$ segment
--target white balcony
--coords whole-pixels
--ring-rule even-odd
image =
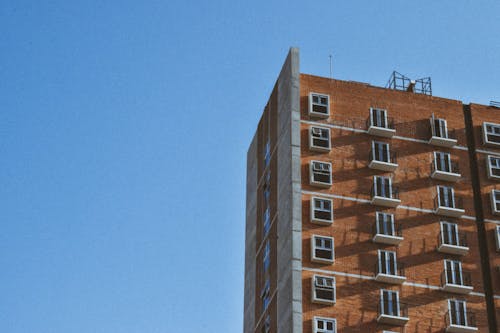
[[[431,178],[440,180],[454,182],[458,181],[461,177],[461,174],[452,172],[447,172],[438,170],[434,170],[431,174]]]
[[[469,247],[465,246],[447,244],[441,243],[437,248],[438,252],[450,254],[455,255],[464,255],[468,254],[469,250]]]
[[[368,128],[368,134],[377,136],[390,138],[394,136],[397,130],[389,128],[385,127],[381,127],[370,125]]]
[[[401,284],[406,281],[406,277],[404,276],[394,275],[381,273],[377,273],[375,277],[376,282],[380,282],[394,284]]]
[[[402,240],[403,242],[404,238],[400,236],[376,233],[372,239],[373,242],[376,243],[391,245],[398,245]]]
[[[398,164],[396,163],[386,162],[373,159],[374,160],[371,160],[368,166],[370,169],[374,169],[378,170],[391,172],[395,170],[398,166]]]
[[[435,212],[434,213],[438,215],[450,217],[461,217],[465,212],[465,210],[463,209],[456,208],[444,206],[438,206],[435,210]]]
[[[371,204],[374,205],[382,206],[387,207],[397,207],[401,202],[401,200],[394,198],[379,196],[376,195],[372,197]]]
[[[448,292],[460,294],[469,294],[473,289],[473,287],[472,286],[460,285],[448,283],[446,283],[442,286],[442,290]]]
[[[450,324],[446,329],[446,332],[455,333],[464,333],[477,332],[478,330],[478,328],[477,327],[467,326],[458,325],[454,324]]]
[[[457,144],[457,140],[455,139],[439,137],[440,136],[432,136],[429,141],[429,144],[442,147],[452,147],[456,145]]]
[[[378,323],[391,325],[402,326],[406,324],[409,320],[409,318],[407,317],[398,316],[383,314],[379,314],[377,321]]]

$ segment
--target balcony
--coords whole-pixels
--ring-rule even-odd
[[[462,198],[455,195],[454,198],[453,203],[448,203],[448,205],[445,205],[445,203],[440,202],[439,195],[435,197],[435,209],[434,213],[438,215],[450,217],[461,217],[465,212],[466,211],[462,208],[463,206],[463,200]]]
[[[442,232],[440,232],[438,238],[438,246],[437,248],[438,252],[450,254],[455,255],[466,255],[469,251],[466,235],[465,233],[458,233],[457,239],[454,242],[450,240],[444,241],[444,236]]]
[[[476,323],[475,314],[469,311],[466,312],[466,314],[462,313],[459,313],[460,317],[461,318],[457,318],[457,314],[450,313],[449,310],[446,315],[446,332],[455,333],[466,333],[477,332],[478,328],[476,327]]]
[[[455,131],[453,130],[451,131],[447,131],[446,135],[440,135],[437,133],[431,133],[431,136],[429,140],[429,144],[442,147],[452,147],[456,145],[458,140],[454,139],[455,135]]]
[[[394,225],[394,233],[392,234],[391,235],[389,231],[377,230],[377,223],[375,223],[373,228],[373,232],[374,236],[373,235],[372,241],[375,243],[391,245],[396,245],[403,241],[402,230],[401,225]],[[380,230],[380,225],[379,228]]]
[[[439,180],[454,182],[458,181],[461,177],[460,170],[459,172],[458,164],[455,162],[451,161],[451,169],[448,171],[438,170],[435,165],[435,161],[431,163],[431,178]]]
[[[369,164],[368,166],[369,168],[383,171],[387,171],[391,172],[395,170],[398,166],[397,161],[397,157],[396,153],[392,152],[389,153],[388,159],[387,161],[383,161],[375,158],[375,152],[371,149],[369,156]]]
[[[388,207],[396,207],[402,202],[399,198],[399,189],[396,187],[392,187],[392,190],[386,190],[385,192],[379,191],[383,193],[376,193],[375,188],[376,187],[372,186],[371,191],[371,204],[374,205]]]
[[[367,130],[368,134],[376,136],[391,138],[395,135],[396,131],[394,128],[394,123],[392,118],[387,118],[387,123],[385,127],[376,126],[376,125],[371,123],[370,116],[367,120]]]
[[[392,284],[401,284],[406,281],[406,277],[404,275],[404,265],[400,263],[397,264],[397,271],[395,272],[381,272],[381,266],[380,268],[378,262],[375,266],[375,281],[380,282]]]
[[[444,270],[441,275],[441,282],[442,290],[448,292],[460,294],[469,294],[473,289],[471,281],[471,275],[469,272],[459,271],[454,273],[448,272]],[[454,277],[455,281],[451,281]]]
[[[408,312],[408,306],[403,303],[399,303],[399,302],[395,304],[387,301],[382,301],[381,304],[379,303],[377,322],[381,324],[394,325],[399,326],[403,326],[409,321]]]

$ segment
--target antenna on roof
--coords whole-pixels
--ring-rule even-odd
[[[333,66],[332,61],[332,54],[329,55],[330,72],[330,76],[331,80],[333,78],[332,67]]]

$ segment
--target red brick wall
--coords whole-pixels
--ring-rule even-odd
[[[357,278],[337,276],[337,303],[332,306],[311,304],[311,273],[308,268],[373,276],[378,249],[388,249],[396,251],[398,261],[406,265],[407,282],[439,286],[444,258],[456,258],[462,261],[464,271],[471,271],[474,292],[483,292],[476,228],[473,220],[440,217],[435,214],[404,209],[389,209],[341,199],[334,199],[334,222],[332,226],[319,226],[310,223],[309,195],[303,195],[303,298],[304,332],[311,332],[313,316],[324,316],[336,318],[338,322],[338,332],[380,332],[384,329],[403,332],[400,328],[393,328],[377,325],[376,320],[380,289],[391,289],[400,290],[400,301],[409,304],[409,321],[404,332],[442,332],[445,327],[445,314],[447,310],[447,299],[456,298],[467,300],[468,309],[475,312],[480,333],[487,329],[487,323],[484,296],[464,296],[421,287],[392,285]],[[344,129],[330,129],[332,148],[330,153],[311,152],[308,148],[308,124],[301,123],[302,190],[369,200],[374,175],[392,175],[386,172],[368,169],[368,158],[372,140],[389,142],[391,151],[397,152],[399,166],[393,174],[394,185],[400,187],[401,205],[433,210],[437,184],[454,186],[456,194],[464,198],[465,215],[475,216],[467,150],[437,147],[424,143],[403,140],[395,138],[386,139]],[[447,119],[449,131],[454,129],[459,146],[466,147],[463,110],[460,102],[446,99],[373,87],[363,84],[333,80],[301,74],[301,120],[365,129],[370,107],[387,108],[389,117],[394,118],[396,135],[419,140],[429,140],[430,115]],[[436,251],[440,220],[458,223],[460,231],[467,233],[470,250],[468,255],[459,257],[443,254]],[[395,213],[395,221],[402,224],[404,241],[398,246],[374,244],[371,240],[376,211],[386,211]],[[458,161],[462,178],[456,183],[438,181],[430,178],[430,166],[433,151],[451,152],[452,159]],[[310,258],[310,241],[312,233],[335,237],[335,262],[330,265],[311,263]],[[332,162],[333,186],[329,189],[321,189],[309,185],[309,163],[311,159]],[[330,95],[330,118],[325,120],[311,119],[307,114],[309,91]]]

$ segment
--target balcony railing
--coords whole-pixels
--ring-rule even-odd
[[[465,212],[463,208],[463,198],[460,196],[454,195],[454,200],[448,200],[447,204],[443,201],[442,203],[438,194],[434,199],[435,207],[435,213],[439,215],[453,217],[458,217],[462,216]]]
[[[434,130],[430,129],[429,132],[429,143],[433,145],[445,147],[451,147],[457,144],[456,136],[456,132],[455,129],[449,130],[448,128],[447,133],[447,135],[441,135]]]
[[[389,152],[387,160],[381,160],[375,157],[375,153],[373,149],[369,151],[369,168],[376,169],[384,171],[393,171],[398,167],[397,160],[397,154],[394,152]]]
[[[394,122],[393,118],[388,117],[386,122],[385,127],[378,126],[374,123],[372,122],[370,117],[368,117],[366,121],[366,126],[368,134],[385,137],[392,137],[395,133]]]
[[[375,280],[379,282],[389,283],[394,284],[399,284],[403,283],[406,279],[405,275],[404,264],[398,262],[396,266],[398,268],[394,271],[392,267],[391,270],[392,271],[388,271],[384,272],[380,266],[379,262],[375,266]]]
[[[471,279],[471,273],[465,271],[449,272],[446,270],[444,270],[441,275],[441,285],[443,290],[445,291],[462,294],[466,294],[470,293],[473,289]],[[450,275],[455,275],[452,277],[448,276]],[[452,280],[455,279],[455,281]]]
[[[393,234],[389,233],[388,230],[382,230],[382,222],[376,222],[373,226],[373,242],[378,243],[392,245],[396,245],[400,243],[403,239],[402,230],[402,225],[394,223],[394,227]],[[378,229],[380,230],[377,230],[377,225],[379,226]]]
[[[478,330],[476,322],[476,317],[474,313],[467,310],[465,314],[462,312],[454,313],[449,310],[445,316],[446,327],[447,326],[446,332],[458,333],[473,332],[479,331]]]
[[[409,320],[408,315],[408,308],[407,304],[399,302],[395,303],[384,300],[379,302],[378,309],[378,315],[377,320],[379,323],[402,326],[406,324]]]
[[[457,238],[455,243],[450,240],[444,242],[444,235],[441,231],[438,236],[438,251],[445,253],[459,255],[464,255],[468,253],[469,249],[467,241],[467,237],[465,233],[457,233]]]
[[[458,180],[461,176],[459,168],[457,163],[453,161],[449,161],[451,166],[450,170],[441,170],[436,168],[435,161],[433,161],[430,165],[431,172],[431,176],[432,178],[446,181],[452,181],[454,182]]]
[[[377,192],[375,184],[374,186],[373,184],[370,192],[371,194],[371,204],[378,205],[388,207],[394,207],[398,206],[401,202],[399,198],[399,188],[395,186],[390,186],[392,187],[386,186],[384,191],[379,189]]]

